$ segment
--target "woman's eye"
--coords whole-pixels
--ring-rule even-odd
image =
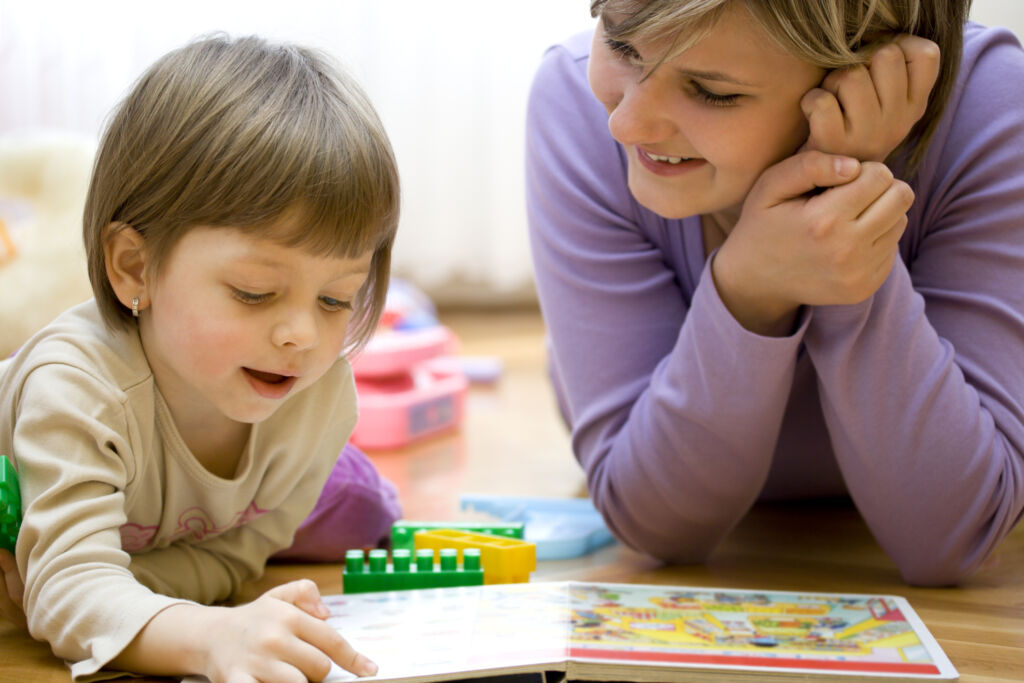
[[[339,300],[331,297],[321,296],[320,299],[321,304],[325,310],[331,311],[350,310],[352,309],[351,302]]]
[[[626,42],[615,40],[610,38],[606,38],[605,43],[608,49],[621,58],[626,59],[632,62],[637,62],[641,61],[640,55],[633,46]]]
[[[691,86],[696,97],[708,104],[714,106],[725,107],[733,105],[742,96],[739,94],[721,94],[715,93],[705,88],[695,81],[691,81]]]
[[[233,287],[232,291],[235,298],[244,303],[249,304],[258,304],[264,302],[270,298],[271,294],[267,293],[254,293],[238,289]]]

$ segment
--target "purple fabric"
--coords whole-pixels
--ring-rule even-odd
[[[343,560],[345,551],[352,548],[383,547],[389,542],[391,525],[402,516],[395,486],[380,475],[364,453],[349,443],[339,456],[312,512],[300,526],[290,547],[274,555],[274,559],[296,561],[335,562]]]
[[[790,338],[761,338],[738,325],[720,301],[705,264],[699,217],[666,220],[639,205],[627,191],[625,152],[608,133],[606,112],[589,91],[586,76],[590,37],[583,34],[549,50],[533,82],[527,122],[527,201],[538,292],[551,339],[553,382],[573,428],[573,450],[586,472],[592,497],[616,536],[633,547],[674,563],[703,561],[758,499],[850,495],[879,542],[911,584],[957,583],[976,570],[1021,517],[1024,499],[1024,89],[1005,85],[1024,82],[1024,52],[1010,32],[969,25],[960,79],[914,186],[916,199],[894,268],[875,296],[859,305],[807,308]]]

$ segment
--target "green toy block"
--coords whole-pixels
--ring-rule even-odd
[[[417,531],[445,529],[453,529],[462,531],[487,534],[509,538],[524,539],[524,522],[493,522],[489,523],[475,522],[432,522],[399,520],[392,525],[391,536],[391,543],[392,549],[414,549],[414,536]]]
[[[21,521],[21,507],[20,492],[17,473],[7,456],[0,455],[0,548],[14,552]]]
[[[464,554],[462,567],[457,566],[458,552],[454,549],[444,549],[440,551],[440,564],[435,566],[433,549],[426,549],[416,552],[414,565],[412,561],[412,550],[399,549],[392,552],[392,564],[387,563],[387,550],[376,549],[369,552],[368,564],[364,562],[363,550],[347,550],[343,578],[343,593],[354,593],[462,586],[483,585],[483,570],[480,565],[480,553]]]

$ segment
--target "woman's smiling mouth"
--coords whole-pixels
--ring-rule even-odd
[[[706,161],[702,159],[654,154],[646,151],[639,147],[635,147],[636,155],[639,162],[644,168],[657,175],[670,176],[681,174],[694,170],[704,165]]]

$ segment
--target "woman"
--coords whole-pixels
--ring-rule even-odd
[[[970,0],[788,2],[784,0],[594,0],[597,29],[549,50],[535,79],[529,110],[527,147],[528,209],[538,288],[552,343],[552,376],[595,502],[616,535],[629,545],[672,562],[703,561],[757,499],[849,495],[908,583],[956,584],[977,569],[1020,517],[1024,500],[1024,99],[1003,86],[1024,78],[1024,53],[1010,32],[965,24]]]

